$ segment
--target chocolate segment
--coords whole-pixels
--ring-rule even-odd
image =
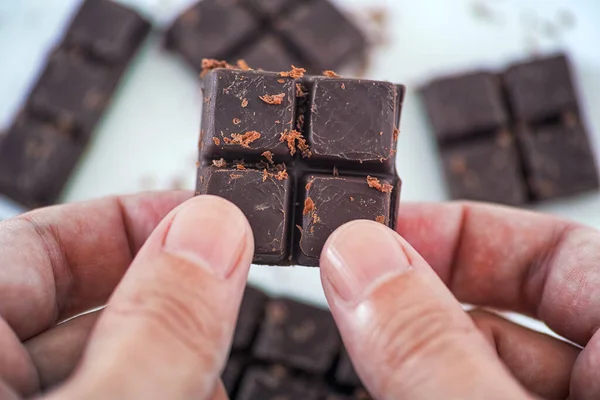
[[[234,396],[239,382],[240,380],[247,361],[244,355],[238,354],[231,355],[221,376],[222,381],[224,386],[227,393],[231,398],[235,398]]]
[[[354,367],[350,358],[346,350],[344,348],[341,353],[335,375],[335,379],[336,383],[344,387],[359,387],[361,383],[360,379],[356,373]]]
[[[309,383],[302,379],[293,377],[284,369],[279,367],[275,367],[270,369],[262,368],[254,368],[247,372],[242,382],[238,393],[237,400],[306,400],[318,400],[320,397],[320,392],[310,387]]]
[[[287,299],[277,299],[272,301],[267,305],[265,319],[260,329],[254,348],[254,356],[264,361],[279,363],[311,373],[322,374],[332,365],[340,346],[340,339],[333,319],[327,311]]]
[[[276,71],[283,71],[291,69],[291,65],[302,65],[296,56],[289,52],[280,39],[276,35],[267,34],[256,40],[256,42],[244,48],[240,53],[238,58],[246,61],[248,65],[252,66],[265,65],[269,65],[269,70]]]
[[[298,259],[301,264],[310,265],[318,265],[319,258],[324,244],[331,233],[346,222],[358,219],[366,219],[379,222],[390,226],[393,200],[392,191],[398,191],[400,187],[394,188],[395,182],[371,177],[372,182],[377,182],[377,187],[371,187],[367,178],[318,175],[308,175],[301,181],[306,189],[303,201],[304,206],[301,219]]]
[[[245,290],[243,299],[241,305],[233,341],[232,348],[235,350],[243,350],[249,348],[256,332],[260,321],[263,316],[263,311],[268,298],[266,294],[248,285]]]

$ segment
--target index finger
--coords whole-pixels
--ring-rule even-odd
[[[443,203],[439,204],[405,204],[401,208],[396,230],[425,258],[461,302],[511,310],[531,315],[543,321],[556,332],[580,344],[585,344],[600,326],[600,231],[548,215],[505,207],[475,203]]]

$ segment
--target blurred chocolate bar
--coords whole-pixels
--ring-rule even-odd
[[[44,68],[31,92],[23,110],[19,114],[0,145],[0,193],[30,208],[53,204],[57,199],[87,144],[98,122],[108,105],[122,75],[151,28],[149,22],[130,9],[109,0],[85,0],[67,28],[60,44],[52,51]]]
[[[166,47],[182,56],[197,72],[202,71],[202,58],[224,59],[233,63],[242,58],[254,68],[275,71],[290,69],[291,64],[302,66],[312,73],[318,73],[328,69],[336,69],[348,63],[361,60],[364,56],[367,46],[367,41],[361,30],[341,11],[329,0],[202,0],[189,8],[175,20],[166,35]]]
[[[573,195],[599,188],[597,164],[579,113],[580,109],[567,56],[560,54],[516,63],[501,74],[481,71],[435,79],[422,89],[422,95],[438,144],[451,198],[494,202],[515,205]]]

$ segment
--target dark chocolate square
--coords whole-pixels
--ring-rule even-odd
[[[346,350],[344,349],[341,354],[338,363],[335,374],[335,379],[336,383],[342,386],[347,387],[358,387],[362,385],[360,379],[356,373],[354,367],[350,358]]]
[[[255,246],[254,262],[261,263],[279,263],[288,259],[288,220],[289,216],[286,211],[290,205],[291,178],[279,179],[272,174],[265,177],[265,171],[246,169],[208,167],[203,169],[199,179],[199,193],[204,194],[210,194],[222,197],[232,202],[240,208],[247,218],[253,231]]]
[[[281,141],[282,134],[293,129],[295,118],[295,86],[293,80],[281,78],[278,74],[249,71],[220,69],[212,72],[205,78],[204,89],[204,109],[202,121],[201,144],[203,150],[208,157],[222,157],[233,154],[237,157],[258,161],[264,151],[271,151],[276,162],[289,160],[291,156],[287,144]],[[260,137],[244,144],[235,143],[235,135],[242,135],[257,131]],[[265,100],[265,96],[283,96],[280,104],[272,104]]]
[[[246,373],[240,386],[236,400],[318,400],[320,397],[320,391],[314,388],[307,382],[298,378],[291,377],[285,369],[279,367],[275,367],[270,369],[256,367],[251,369]]]
[[[254,357],[268,362],[279,363],[311,373],[323,375],[330,367],[340,346],[340,340],[335,323],[330,313],[322,309],[288,299],[276,299],[269,302],[266,309],[266,314],[254,346]]]
[[[78,138],[87,138],[104,110],[112,94],[113,86],[113,79],[107,70],[91,64],[74,55],[58,52],[51,57],[45,70],[40,77],[30,96],[27,109],[34,114],[55,123],[60,129]]]
[[[268,299],[267,295],[259,290],[247,285],[245,290],[243,299],[241,305],[239,314],[232,346],[233,350],[243,350],[249,348],[251,344],[264,312],[264,308]]]
[[[285,71],[290,70],[292,65],[300,65],[298,59],[286,49],[280,39],[273,35],[268,34],[263,36],[254,43],[244,48],[239,54],[237,58],[245,60],[250,67],[255,68],[260,68],[267,71]],[[235,63],[238,60],[230,60]]]
[[[503,103],[500,81],[495,75],[485,72],[477,72],[467,75],[443,78],[433,81],[422,90],[422,94],[427,111],[438,140],[443,141],[460,139],[477,134],[487,136],[491,132],[504,127],[508,122],[508,116]]]
[[[392,170],[395,163],[395,144],[398,133],[398,118],[404,89],[388,82],[334,78],[317,78],[312,85],[311,104],[308,121],[307,137],[312,153],[311,162],[320,163],[331,163],[341,165],[350,164],[355,168],[368,168],[372,170],[387,171]]]
[[[252,38],[259,27],[259,21],[252,15],[250,11],[240,5],[237,0],[204,0],[194,5],[181,15],[173,24],[167,34],[167,47],[180,53],[193,68],[200,72],[202,68],[202,58],[209,58],[230,59],[234,53]]]
[[[366,177],[357,177],[314,175],[308,175],[301,181],[305,188],[305,195],[303,199],[304,208],[302,214],[298,260],[304,265],[318,265],[321,250],[330,234],[336,229],[347,222],[358,219],[367,219],[380,222],[388,226],[392,224],[390,218],[393,208],[393,201],[392,188],[397,194],[400,185],[386,179],[379,179],[372,177],[372,186],[376,182],[381,185],[378,189],[370,186]]]
[[[229,396],[233,397],[247,362],[246,357],[240,354],[232,354],[229,358],[227,362],[226,366],[222,374],[221,378],[226,391]]]
[[[335,6],[329,1],[313,1],[304,5],[300,5],[290,14],[275,25],[298,51],[298,55],[303,60],[305,67],[319,71],[330,69],[335,69],[348,62],[357,60],[364,56],[366,48],[366,39],[360,30]]]
[[[537,128],[522,128],[519,132],[519,138],[523,154],[525,167],[527,172],[530,192],[536,200],[542,200],[573,195],[599,188],[598,168],[586,133],[583,127],[577,123],[570,126],[541,126]]]
[[[15,123],[0,143],[0,192],[16,201],[29,207],[35,207],[53,204],[67,181],[82,151],[82,147],[74,143],[68,136],[63,134],[50,125],[34,121],[22,115]]]
[[[63,45],[72,48],[77,48],[99,60],[112,64],[125,62],[131,57],[150,28],[150,24],[133,11],[113,1],[107,0],[85,0],[72,22],[65,36]]]
[[[510,205],[521,205],[528,200],[518,153],[512,136],[506,133],[501,133],[498,135],[460,143],[441,149],[443,163],[450,191],[451,197],[455,199],[464,199],[500,203]]]
[[[546,119],[560,117],[564,112],[569,111],[577,112],[577,99],[567,58],[563,55],[559,55],[518,64],[508,69],[504,75],[504,79],[509,101],[515,116],[518,120],[529,122],[537,122]]]

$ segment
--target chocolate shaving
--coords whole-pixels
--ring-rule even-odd
[[[229,64],[225,61],[213,59],[204,58],[201,63],[202,71],[200,75],[202,77],[203,77],[209,72],[214,69],[222,68],[231,69],[235,69],[235,67]]]
[[[251,70],[253,69],[249,67],[245,60],[241,59],[237,61],[237,65],[239,69],[244,70]]]
[[[279,76],[286,77],[294,79],[302,78],[306,72],[306,69],[302,68],[298,68],[293,65],[292,64],[292,69],[289,71],[281,72],[280,71]]]
[[[269,173],[266,168],[265,170],[264,168],[263,173],[262,181],[265,182],[268,178],[270,174]]]
[[[302,115],[298,115],[296,122],[296,128],[300,131],[302,131],[304,127],[305,117],[305,116],[301,114]]]
[[[222,158],[218,159],[220,160],[213,160],[212,162],[213,166],[217,167],[218,168],[223,168],[227,167],[227,162]]]
[[[246,170],[246,167],[242,164],[237,164],[236,167],[239,170]]]
[[[376,216],[375,221],[382,224],[385,224],[385,216],[381,215],[380,216]]]
[[[248,101],[245,97],[243,100],[242,98],[241,106],[242,108],[246,108],[248,105]]]
[[[223,140],[226,144],[231,145],[239,145],[245,148],[250,148],[250,144],[261,137],[260,133],[256,131],[249,131],[243,134],[232,133],[230,138],[225,137]]]
[[[288,174],[286,170],[282,170],[284,171],[279,171],[275,176],[276,179],[281,181],[288,178]]]
[[[270,151],[266,151],[261,154],[270,164],[272,164],[274,163],[273,158],[273,153]]]
[[[303,213],[304,216],[309,214],[309,213],[314,211],[316,210],[315,205],[313,201],[310,197],[305,198]]]
[[[267,94],[259,97],[262,101],[268,104],[273,105],[281,105],[285,96],[285,93],[281,93],[276,95],[271,95]]]
[[[321,218],[317,215],[316,210],[315,211],[312,216],[313,222],[313,224],[316,224],[321,222]]]
[[[324,70],[322,74],[327,77],[335,78],[339,78],[340,76],[338,74],[331,70]]]
[[[232,122],[234,123],[232,124],[239,125],[241,123],[241,119],[237,118],[234,118]]]
[[[381,191],[379,192],[388,193],[392,192],[393,186],[389,184],[385,183],[382,184],[379,180],[379,179],[375,177],[367,176],[367,182],[369,187]]]
[[[215,145],[218,146],[220,145],[220,139],[216,137],[213,137],[212,139]]]
[[[399,136],[400,131],[399,130],[397,127],[394,127],[393,136],[394,141],[397,141]]]
[[[285,80],[283,79],[278,79],[277,82],[283,84],[285,83]]]
[[[314,181],[314,179],[311,180],[306,183],[305,188],[307,191],[311,189],[309,188],[311,188]]]
[[[295,85],[296,89],[296,97],[303,97],[307,96],[307,94],[306,90],[300,83],[296,83]]]
[[[301,133],[295,130],[289,132],[286,130],[281,134],[280,141],[281,142],[287,141],[287,144],[291,155],[294,155],[296,152],[296,148],[301,151],[302,157],[307,158],[313,156],[306,141]]]
[[[244,176],[242,174],[238,174],[232,173],[231,175],[230,173],[230,178],[233,179],[238,179]]]

